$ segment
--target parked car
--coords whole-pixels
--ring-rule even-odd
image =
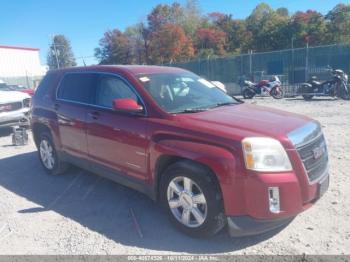
[[[17,91],[25,93],[30,95],[31,96],[35,95],[34,94],[34,90],[30,88],[27,88],[21,85],[8,85],[9,89],[13,91]]]
[[[227,88],[226,88],[225,84],[221,83],[223,82],[217,81],[211,81],[211,83],[212,83],[217,87],[226,93],[227,93]]]
[[[232,236],[240,236],[259,234],[286,225],[298,214],[312,206],[327,190],[329,181],[326,143],[319,123],[307,117],[273,109],[243,103],[227,95],[210,82],[190,72],[178,68],[147,66],[94,66],[49,71],[34,94],[32,124],[33,134],[43,168],[51,175],[63,174],[70,164],[84,168],[117,182],[142,192],[163,205],[171,221],[183,232],[196,237],[214,235],[227,225]]]
[[[19,126],[29,126],[30,109],[31,99],[29,95],[21,92],[13,91],[6,91],[8,90],[6,86],[0,84],[0,127]]]

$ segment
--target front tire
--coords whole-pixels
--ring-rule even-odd
[[[282,87],[276,88],[276,87],[272,89],[271,92],[271,96],[275,99],[282,99],[284,97],[284,93],[282,89],[280,88]]]
[[[57,175],[61,174],[65,172],[68,166],[67,164],[60,159],[58,154],[56,150],[51,136],[49,133],[44,132],[40,134],[40,137],[38,147],[39,158],[43,167],[46,172],[47,173],[51,175]]]
[[[254,92],[248,88],[244,89],[242,94],[245,100],[246,99],[251,99],[255,96],[255,92]]]
[[[192,237],[207,237],[212,236],[219,232],[226,224],[226,218],[223,211],[223,206],[221,194],[219,188],[213,174],[206,168],[193,162],[187,161],[181,161],[169,166],[162,175],[160,194],[161,201],[166,210],[170,220],[180,231]]]

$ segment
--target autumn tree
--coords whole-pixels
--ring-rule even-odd
[[[326,22],[324,16],[320,13],[313,10],[309,10],[305,12],[296,12],[293,16],[290,24],[289,31],[295,39],[295,47],[303,47],[307,44],[314,45],[326,43]]]
[[[111,31],[107,31],[104,36],[99,43],[100,47],[95,49],[95,57],[99,60],[100,64],[131,64],[133,60],[132,51],[132,47],[131,42],[127,35],[116,29]]]
[[[293,47],[305,47],[307,43],[311,46],[333,43],[350,42],[350,4],[339,4],[325,16],[315,10],[301,11],[291,14],[287,8],[283,7],[275,9],[265,3],[258,4],[246,19],[236,19],[230,14],[217,12],[213,12],[206,15],[202,14],[197,0],[187,0],[184,5],[176,2],[172,4],[157,4],[147,16],[147,21],[126,28],[124,32],[117,30],[108,31],[100,41],[100,46],[95,50],[95,54],[100,63],[112,64],[111,63],[127,64],[131,63],[144,64],[164,63],[187,60],[195,56],[206,58],[216,56],[231,55],[246,53],[251,50],[257,52],[279,50]],[[51,50],[47,60],[53,68],[55,60]]]
[[[218,29],[214,28],[199,28],[197,31],[197,38],[198,40],[197,47],[199,50],[204,49],[212,49],[216,55],[223,55],[226,53],[225,49],[226,37],[226,33]]]
[[[151,58],[153,63],[158,64],[163,63],[180,61],[189,59],[194,56],[194,51],[191,39],[187,37],[184,31],[180,26],[172,24],[168,24],[161,27],[158,31],[153,33],[150,44],[151,50]]]
[[[52,43],[50,44],[49,51],[47,57],[47,63],[50,69],[64,68],[67,67],[76,66],[76,61],[71,47],[70,42],[64,35],[55,35],[52,40]]]

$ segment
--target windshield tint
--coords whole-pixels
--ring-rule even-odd
[[[151,95],[161,108],[170,113],[176,113],[189,112],[192,110],[206,110],[223,104],[238,103],[233,98],[229,96],[210,82],[194,74],[185,72],[183,73],[168,73],[146,74],[137,75],[138,80]]]

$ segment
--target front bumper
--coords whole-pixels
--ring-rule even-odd
[[[28,108],[22,108],[22,109],[14,111],[0,113],[0,127],[9,127],[17,125],[29,125],[30,109]]]
[[[236,237],[249,236],[261,234],[284,226],[290,223],[294,218],[294,217],[280,219],[272,220],[265,220],[255,219],[249,216],[239,216],[235,217],[227,217],[229,233],[231,237]]]

